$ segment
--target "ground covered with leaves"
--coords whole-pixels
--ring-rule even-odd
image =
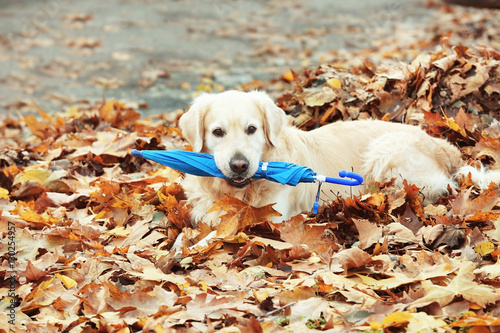
[[[176,125],[179,112],[142,119],[132,106],[113,100],[93,104],[75,104],[61,113],[6,117],[0,124],[0,224],[2,233],[0,331],[33,332],[166,332],[175,330],[187,332],[252,332],[326,330],[333,332],[496,332],[500,331],[500,185],[492,184],[486,191],[478,191],[467,177],[460,180],[461,188],[433,205],[423,206],[419,189],[410,183],[399,189],[392,183],[369,183],[365,194],[358,197],[336,198],[324,203],[317,216],[299,215],[280,225],[266,221],[275,213],[271,207],[251,207],[230,196],[214,204],[214,209],[223,209],[227,214],[214,239],[207,244],[197,243],[212,231],[207,225],[191,226],[179,172],[130,155],[130,149],[188,149]],[[299,73],[287,73],[280,80],[288,89],[277,102],[306,131],[334,121],[347,121],[371,117],[422,125],[432,136],[445,137],[460,148],[466,161],[500,169],[500,53],[488,47],[451,46],[444,37],[441,51],[421,54],[411,63],[387,68],[360,66],[346,70],[327,64]],[[171,248],[179,233],[184,232],[181,252]],[[9,293],[13,274],[16,278],[14,298]],[[4,324],[11,320],[9,307],[15,309],[15,324]]]

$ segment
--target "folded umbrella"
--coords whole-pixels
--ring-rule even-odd
[[[295,186],[300,182],[313,183],[317,181],[340,184],[350,186],[355,186],[359,185],[363,182],[363,178],[358,174],[342,170],[338,173],[340,177],[348,177],[354,179],[347,179],[328,177],[318,174],[308,167],[286,162],[264,162],[260,161],[258,170],[252,178],[258,179],[262,178],[283,184]]]
[[[260,161],[258,169],[252,178],[257,179],[265,179],[287,185],[296,186],[299,182],[313,183],[317,181],[321,183],[325,182],[351,186],[361,185],[363,181],[363,177],[358,174],[342,170],[338,173],[341,178],[336,178],[319,175],[310,168],[292,163],[271,161],[272,162],[264,162]],[[198,176],[211,177],[228,178],[218,168],[215,162],[213,155],[188,151],[172,150],[167,151],[161,150],[149,150],[139,151],[134,149],[131,153],[134,156],[139,156],[162,164],[182,172]],[[318,193],[314,207],[314,213],[318,212],[317,211],[319,196],[319,187]],[[342,179],[346,177],[353,179]]]
[[[353,179],[346,179],[327,177],[318,174],[308,167],[286,162],[264,162],[260,161],[258,169],[252,178],[257,179],[263,178],[272,181],[287,185],[295,186],[301,182],[306,182],[311,183],[319,181],[344,185],[353,186],[359,185],[363,182],[363,178],[358,174],[341,170],[338,175],[343,178],[348,177]],[[131,155],[138,156],[152,160],[182,172],[188,173],[196,176],[227,178],[216,165],[213,155],[205,153],[200,153],[188,151],[172,150],[167,151],[157,150],[143,150],[145,151],[132,150]]]
[[[188,151],[172,150],[164,151],[166,150],[147,150],[139,151],[135,149],[131,151],[131,156],[139,156],[159,163],[179,171],[197,176],[208,177],[217,177],[227,179],[227,178],[216,165],[213,155]]]

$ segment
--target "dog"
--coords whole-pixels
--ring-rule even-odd
[[[486,188],[490,181],[500,182],[500,172],[481,170],[465,165],[459,150],[446,140],[429,136],[420,127],[377,120],[369,120],[337,122],[306,132],[288,124],[286,115],[265,92],[257,91],[247,92],[227,91],[216,94],[204,94],[196,98],[188,111],[181,116],[179,125],[184,137],[195,151],[213,154],[217,166],[228,179],[186,175],[183,184],[188,202],[192,207],[191,217],[194,224],[201,221],[214,226],[218,223],[218,212],[207,213],[214,203],[229,194],[255,207],[276,203],[273,208],[282,214],[276,221],[285,221],[302,212],[311,210],[317,191],[317,184],[300,183],[295,187],[272,182],[264,179],[251,179],[258,169],[259,161],[283,161],[307,166],[319,174],[336,177],[341,169],[361,174],[367,182],[371,180],[383,182],[396,178],[396,185],[402,186],[404,179],[420,188],[424,198],[424,204],[432,203],[447,193],[449,188],[457,188],[456,175],[472,173],[472,180]],[[363,190],[363,186],[353,187],[324,183],[322,200],[330,200],[335,196],[325,197],[325,193],[334,193],[341,196],[356,194]]]

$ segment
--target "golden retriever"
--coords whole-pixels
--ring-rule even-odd
[[[396,183],[401,186],[404,179],[420,188],[426,203],[434,202],[451,188],[456,187],[454,176],[459,170],[463,173],[472,172],[477,181],[487,185],[486,176],[500,180],[500,174],[465,167],[458,149],[445,140],[431,137],[417,126],[373,120],[338,122],[307,132],[288,125],[284,111],[277,107],[266,93],[257,91],[248,92],[228,91],[217,94],[204,94],[196,98],[189,110],[180,118],[179,125],[185,138],[192,146],[194,151],[213,154],[218,167],[229,180],[186,175],[183,185],[192,208],[192,218],[194,223],[201,220],[212,225],[218,223],[218,213],[207,214],[213,203],[228,194],[257,207],[273,203],[276,210],[282,214],[280,220],[286,220],[301,212],[311,210],[317,191],[317,184],[300,184],[294,187],[268,181],[250,179],[258,167],[259,161],[285,161],[307,166],[322,175],[337,177],[340,170],[353,171],[362,175],[366,181],[373,180],[382,182],[397,178]],[[335,197],[330,190],[341,196],[359,193],[363,186],[351,187],[324,183],[322,189],[323,195],[322,200],[330,200]]]

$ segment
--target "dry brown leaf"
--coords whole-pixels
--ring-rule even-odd
[[[473,272],[477,265],[469,261],[464,261],[461,266],[457,274],[450,282],[447,286],[441,286],[433,284],[428,281],[423,281],[422,285],[426,291],[426,295],[420,299],[411,304],[412,308],[424,306],[433,302],[437,302],[441,306],[447,305],[453,300],[455,296],[461,296],[465,299],[477,304],[482,307],[500,300],[500,292],[488,285],[481,285],[473,281],[474,276]]]
[[[378,226],[374,223],[372,223],[367,220],[359,220],[355,219],[353,221],[356,226],[358,230],[360,243],[360,248],[364,250],[368,248],[373,244],[377,244],[382,237],[382,228]]]
[[[324,252],[330,250],[335,250],[339,248],[339,245],[330,236],[328,231],[331,226],[327,224],[313,225],[309,225],[305,223],[307,221],[299,214],[288,221],[277,226],[282,240],[296,246],[306,245],[310,251],[318,253]]]
[[[267,221],[274,216],[278,216],[282,215],[273,209],[273,203],[262,207],[256,208],[236,198],[227,195],[222,199],[213,204],[215,205],[207,212],[223,211],[227,213],[221,215],[221,220],[217,227],[217,235],[220,237],[224,237],[235,234],[243,229],[243,228]]]
[[[350,268],[357,268],[362,267],[372,262],[372,260],[370,255],[359,248],[356,247],[344,250],[343,250],[335,254],[332,258],[332,264],[340,264],[346,273]]]

